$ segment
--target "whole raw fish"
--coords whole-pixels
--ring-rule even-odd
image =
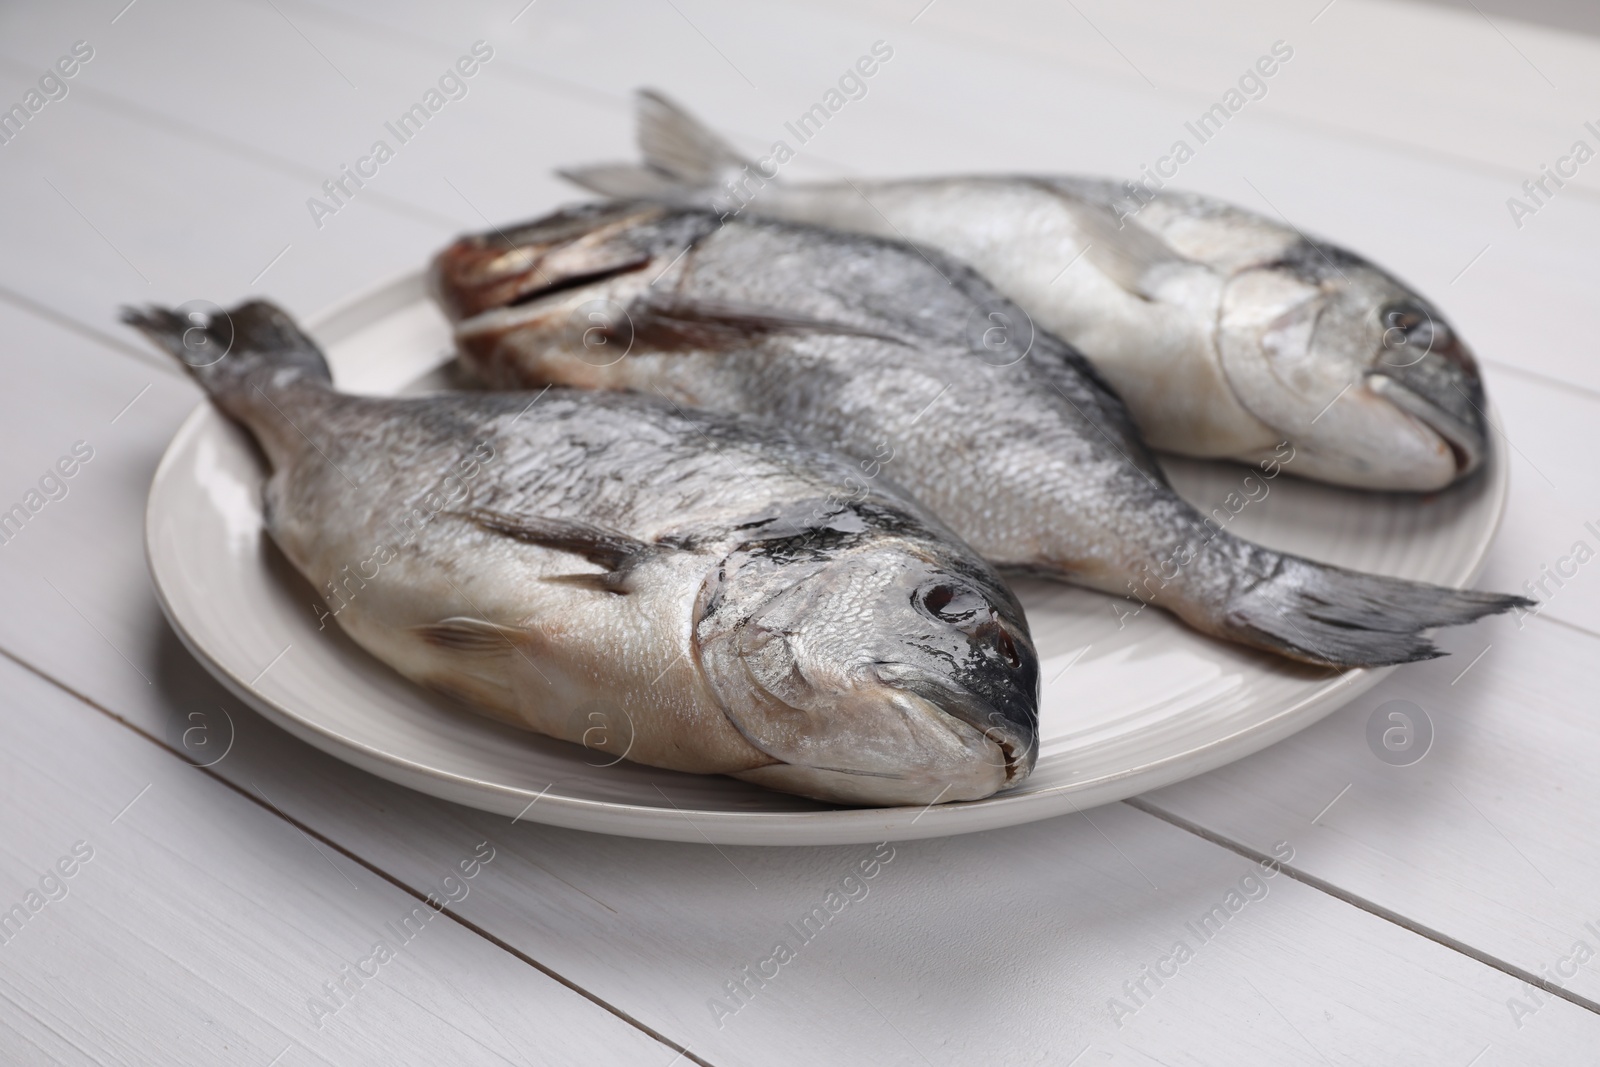
[[[870,475],[882,468],[996,565],[1034,571],[1166,608],[1202,632],[1306,661],[1340,667],[1401,663],[1439,654],[1421,631],[1509,609],[1523,600],[1350,572],[1258,546],[1230,534],[1173,493],[1117,396],[1069,345],[1041,329],[1024,343],[983,344],[994,316],[1015,323],[1018,311],[974,271],[948,257],[899,242],[791,223],[740,218],[646,202],[612,202],[580,206],[510,230],[463,238],[436,258],[432,278],[465,359],[484,379],[507,388],[556,383],[666,395],[675,402],[756,415],[814,442],[855,454]]]
[[[1020,607],[990,567],[901,492],[881,482],[864,491],[846,484],[855,464],[746,419],[673,407],[658,398],[557,389],[541,394],[458,393],[404,399],[339,394],[316,345],[279,309],[257,301],[201,326],[160,308],[124,317],[185,363],[218,406],[255,436],[271,466],[264,494],[266,529],[289,559],[326,596],[337,621],[357,643],[407,677],[512,723],[656,767],[730,775],[781,790],[845,803],[888,805],[978,799],[1027,776],[1037,753],[1038,665]]]
[[[1203,196],[1127,183],[1068,177],[992,176],[801,183],[773,180],[664,96],[639,93],[639,139],[646,165],[595,166],[563,171],[571,180],[606,195],[719,208],[722,212],[793,220],[931,245],[968,263],[1044,328],[1079,348],[1122,398],[1153,448],[1188,455],[1260,462],[1285,440],[1296,450],[1292,473],[1343,485],[1388,490],[1436,490],[1481,467],[1487,448],[1486,402],[1476,361],[1438,309],[1408,286],[1360,257],[1262,215]]]

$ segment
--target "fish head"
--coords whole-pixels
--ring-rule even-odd
[[[995,573],[974,556],[950,551],[949,542],[903,538],[860,527],[848,509],[788,532],[780,528],[730,554],[704,588],[696,621],[696,652],[705,675],[734,726],[777,763],[740,776],[787,791],[838,802],[883,805],[978,799],[1023,780],[1037,756],[1038,663],[1020,606]]]
[[[673,211],[661,205],[631,202],[598,202],[571,206],[527,223],[461,237],[435,256],[427,276],[431,293],[453,323],[496,309],[513,308],[550,295],[581,288],[603,295],[605,280],[642,272],[648,282],[697,235],[715,225],[715,216]]]
[[[525,224],[460,238],[435,257],[428,276],[432,295],[454,326],[455,341],[465,364],[492,385],[523,388],[533,382],[566,384],[588,388],[626,388],[627,368],[622,364],[643,325],[634,316],[650,295],[671,290],[670,282],[655,291],[653,287],[684,261],[695,241],[718,227],[718,217],[707,212],[679,210],[656,204],[606,202],[574,206]]]
[[[1220,316],[1220,352],[1226,376],[1241,404],[1295,448],[1292,470],[1326,481],[1363,488],[1420,491],[1439,490],[1482,466],[1488,447],[1483,386],[1477,362],[1442,313],[1408,287],[1358,257],[1329,246],[1304,242],[1279,260],[1235,273],[1225,287]]]

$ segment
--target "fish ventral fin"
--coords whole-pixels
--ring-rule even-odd
[[[787,313],[751,305],[700,300],[665,299],[638,303],[628,309],[634,338],[639,343],[657,351],[733,350],[772,334],[821,334],[862,337],[906,345],[905,339],[840,322]]]
[[[683,108],[656,90],[642,89],[636,93],[636,136],[644,164],[608,164],[562,169],[557,173],[580,186],[612,198],[636,198],[681,203],[705,203],[716,186],[754,164]]]
[[[647,542],[618,531],[581,521],[532,515],[515,515],[486,508],[476,508],[455,514],[488,531],[525,543],[577,555],[602,568],[602,572],[547,576],[541,580],[623,595],[631,591],[629,580],[635,567],[663,552],[682,550],[686,544],[669,541]]]
[[[424,641],[437,647],[472,655],[500,655],[515,651],[518,639],[527,635],[525,630],[466,616],[445,618],[437,622],[412,627],[412,631]]]
[[[1109,278],[1128,292],[1145,300],[1158,299],[1157,290],[1162,277],[1170,272],[1204,266],[1180,254],[1159,235],[1130,216],[1119,216],[1111,206],[1062,197],[1087,243],[1086,257]]]

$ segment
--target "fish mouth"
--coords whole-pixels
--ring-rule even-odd
[[[881,664],[874,671],[883,683],[918,699],[936,714],[944,726],[959,737],[968,738],[975,734],[994,751],[994,766],[1004,769],[1004,780],[999,788],[1008,788],[1019,783],[1031,773],[1038,755],[1037,700],[1019,691],[999,695],[991,701],[945,678],[893,664]]]
[[[1478,469],[1486,458],[1488,441],[1484,386],[1476,359],[1452,329],[1423,308],[1397,306],[1391,309],[1391,327],[1385,332],[1378,357],[1369,369],[1365,382],[1375,395],[1388,401],[1432,431],[1452,451],[1456,480]],[[1404,323],[1392,315],[1409,314],[1414,321]]]
[[[1032,770],[1037,750],[1034,730],[1023,734],[991,723],[987,704],[957,690],[931,683],[925,686],[889,685],[887,697],[876,697],[877,706],[892,708],[907,721],[920,753],[932,757],[931,761],[890,761],[882,767],[839,765],[828,759],[790,761],[774,757],[774,762],[732,774],[737,779],[831,803],[875,807],[918,806],[980,800],[1019,783]]]
[[[586,286],[621,273],[643,269],[654,260],[650,253],[631,246],[625,239],[630,229],[663,213],[661,207],[608,203],[567,209],[509,230],[462,237],[436,255],[429,269],[428,282],[431,295],[454,324],[493,309],[520,305],[552,293]]]
[[[1409,373],[1413,368],[1380,368],[1367,372],[1365,383],[1371,392],[1402,410],[1432,431],[1451,451],[1458,480],[1481,467],[1487,452],[1486,420],[1480,406],[1463,390],[1445,404],[1434,401],[1439,386],[1454,376],[1426,371],[1420,374]]]

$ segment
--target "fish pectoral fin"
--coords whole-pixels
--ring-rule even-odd
[[[1128,292],[1146,300],[1158,299],[1157,289],[1163,276],[1175,269],[1186,270],[1204,266],[1178,252],[1159,235],[1130,216],[1120,216],[1108,205],[1063,198],[1087,244],[1084,255],[1108,277]]]
[[[577,555],[602,568],[601,572],[547,576],[541,580],[590,588],[614,594],[624,594],[631,591],[628,581],[634,567],[662,553],[686,548],[686,544],[669,541],[648,542],[614,530],[577,520],[525,515],[514,515],[485,508],[477,508],[469,511],[454,513],[489,531],[529,544]]]
[[[841,322],[785,313],[752,305],[697,300],[666,299],[638,303],[628,309],[635,340],[657,351],[732,351],[772,334],[825,334],[866,337],[901,344],[907,343],[906,339]]]
[[[437,647],[474,655],[503,655],[517,650],[517,640],[527,637],[528,631],[518,627],[508,626],[466,616],[457,616],[411,628],[422,640]]]
[[[617,595],[624,595],[633,591],[630,584],[631,570],[619,570],[590,573],[580,573],[546,576],[540,580]]]
[[[484,529],[525,543],[576,554],[609,571],[624,569],[642,558],[674,546],[647,542],[617,531],[578,520],[506,513],[487,508],[475,508],[467,511],[451,513],[473,522]]]

